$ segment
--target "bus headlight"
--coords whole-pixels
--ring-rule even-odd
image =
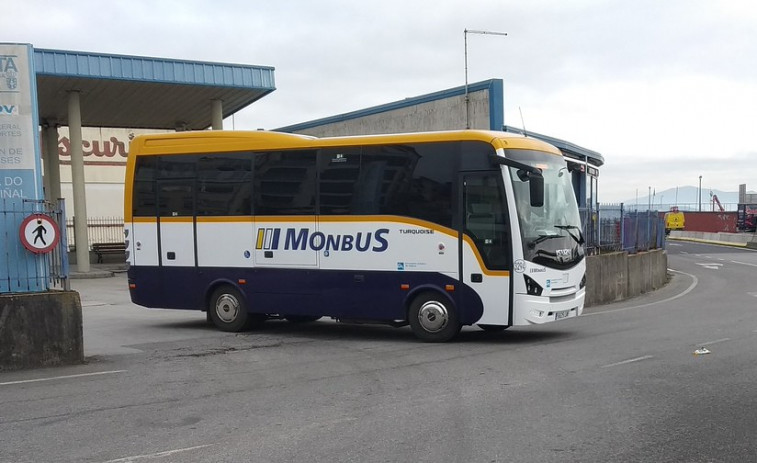
[[[581,289],[585,287],[586,285],[586,274],[584,274],[581,280],[579,285],[579,289]]]
[[[537,296],[541,296],[543,289],[540,285],[533,280],[533,279],[526,275],[524,275],[526,286],[528,296],[529,295]]]

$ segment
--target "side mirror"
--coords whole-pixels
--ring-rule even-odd
[[[529,182],[530,204],[533,207],[543,207],[544,203],[544,181],[543,176],[539,173],[529,173]]]

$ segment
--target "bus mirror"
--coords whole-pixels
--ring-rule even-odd
[[[529,177],[529,182],[530,204],[533,207],[543,207],[544,203],[544,181],[543,176],[539,173],[530,173]]]

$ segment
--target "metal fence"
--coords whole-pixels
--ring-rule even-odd
[[[124,222],[122,218],[118,217],[89,217],[87,221],[88,249],[94,244],[98,243],[122,243],[124,240]],[[67,222],[68,237],[70,237],[69,243],[70,249],[74,249],[76,245],[75,240],[73,218],[69,218]]]
[[[664,218],[655,210],[638,210],[633,207],[626,207],[622,204],[601,204],[598,210],[581,209],[581,213],[587,252],[592,255],[607,252],[625,251],[632,253],[665,247]]]
[[[26,199],[9,201],[2,198],[0,202],[0,228],[1,238],[5,243],[5,254],[0,262],[0,292],[28,292],[43,291],[49,288],[69,290],[69,266],[67,250],[67,234],[65,228],[60,225],[66,223],[65,200],[60,200],[56,205],[42,200],[30,200]],[[19,230],[25,218],[33,214],[45,214],[58,225],[61,234],[59,241],[51,251],[46,253],[33,254],[20,244]]]

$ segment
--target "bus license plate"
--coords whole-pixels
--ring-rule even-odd
[[[568,317],[570,310],[563,310],[565,311],[561,311],[555,312],[555,320],[559,320]]]

